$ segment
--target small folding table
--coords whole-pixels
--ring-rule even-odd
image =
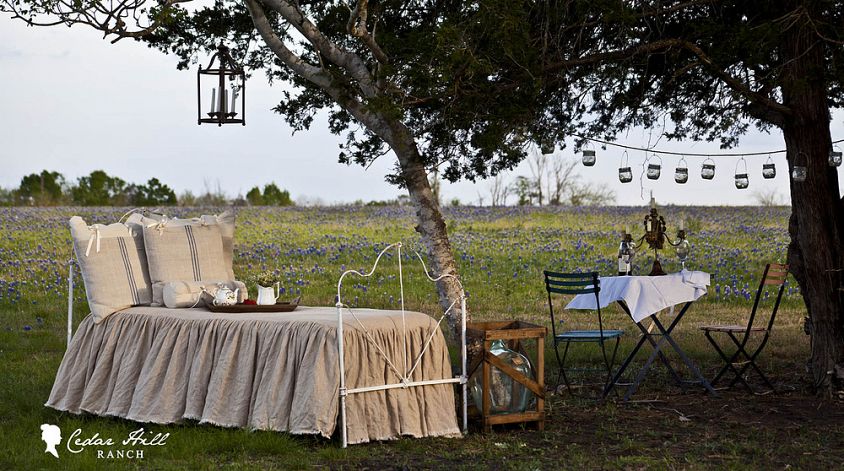
[[[671,335],[694,301],[706,294],[711,276],[703,271],[685,271],[661,276],[626,276],[600,277],[599,301],[602,308],[616,301],[642,332],[642,336],[603,392],[604,398],[610,393],[631,363],[646,341],[651,344],[653,351],[628,388],[624,396],[625,401],[629,400],[646,376],[657,357],[664,364],[675,381],[684,389],[689,384],[699,384],[712,394],[717,395],[709,382],[704,378],[695,364],[680,347]],[[670,345],[693,375],[693,380],[683,380],[662,351],[666,343]],[[584,295],[576,295],[565,309],[596,309],[594,294]],[[674,305],[684,304],[667,327],[657,318],[657,314],[666,308],[674,310]],[[651,319],[652,323],[651,329],[643,324],[644,319]]]

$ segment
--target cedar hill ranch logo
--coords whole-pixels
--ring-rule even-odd
[[[147,432],[143,428],[130,432],[124,439],[116,441],[110,437],[101,437],[98,432],[89,436],[83,434],[82,428],[77,428],[68,438],[65,444],[67,451],[73,454],[83,453],[89,447],[95,451],[97,459],[144,459],[145,447],[165,446],[170,433],[157,433]],[[46,444],[45,452],[59,458],[56,447],[61,441],[61,432],[58,426],[50,424],[41,424],[42,433],[41,438]]]

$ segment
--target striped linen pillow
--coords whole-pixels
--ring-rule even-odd
[[[108,225],[94,224],[89,227],[81,217],[73,216],[69,222],[74,249],[84,282],[89,306],[97,324],[115,312],[132,306],[147,305],[151,302],[151,285],[147,265],[141,226],[117,223]]]
[[[162,282],[180,281],[231,280],[225,258],[220,227],[216,224],[204,224],[200,221],[195,224],[172,223],[173,220],[164,220],[143,227],[144,241],[152,286],[161,286]],[[163,305],[162,290],[154,289],[152,293],[152,305]]]
[[[153,212],[135,213],[130,216],[127,221],[129,223],[134,223],[146,226],[164,222],[169,226],[200,225],[218,225],[222,236],[223,252],[223,256],[228,274],[225,280],[234,280],[233,265],[233,247],[236,213],[231,210],[227,210],[217,215],[202,215],[196,218],[185,219],[169,218],[162,214],[158,214]]]

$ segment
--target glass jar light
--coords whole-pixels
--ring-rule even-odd
[[[652,157],[653,158],[659,159],[659,163],[651,163],[648,165],[646,174],[648,179],[655,180],[659,179],[661,172],[661,158],[657,154],[653,154]]]
[[[806,164],[808,159],[807,155],[801,151],[795,159],[793,168],[792,169],[792,180],[796,182],[803,182],[807,179],[808,171]]]
[[[715,162],[710,158],[708,158],[702,163],[701,176],[703,179],[712,180],[715,175]]]
[[[629,156],[626,150],[622,155],[620,166],[618,171],[619,175],[619,179],[621,183],[628,183],[632,181],[633,177],[632,170],[629,164]]]
[[[749,185],[749,178],[747,172],[747,167],[746,160],[742,157],[737,163],[736,168],[735,181],[735,185],[737,189],[746,189]],[[744,165],[744,173],[739,173],[739,166],[743,163]]]
[[[596,161],[596,154],[595,150],[591,149],[584,149],[582,152],[582,162],[584,166],[590,167],[595,165]]]
[[[688,180],[688,169],[687,164],[683,156],[680,161],[677,168],[675,169],[675,173],[674,178],[676,183],[681,184],[685,184]]]
[[[807,177],[807,169],[805,166],[801,166],[795,165],[792,171],[792,179],[797,182],[804,182]]]
[[[767,162],[763,164],[762,169],[762,174],[763,178],[767,179],[771,179],[775,178],[776,174],[776,169],[775,165],[772,160],[772,158],[769,154]]]
[[[840,146],[835,146],[830,152],[828,162],[830,166],[837,167],[842,164],[842,152]]]

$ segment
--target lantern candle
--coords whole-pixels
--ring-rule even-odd
[[[231,114],[236,114],[236,103],[237,93],[235,89],[233,87],[231,94],[230,110],[229,110]]]
[[[209,114],[213,114],[216,110],[215,108],[216,102],[216,88],[212,88],[212,92],[211,107],[209,113]]]

